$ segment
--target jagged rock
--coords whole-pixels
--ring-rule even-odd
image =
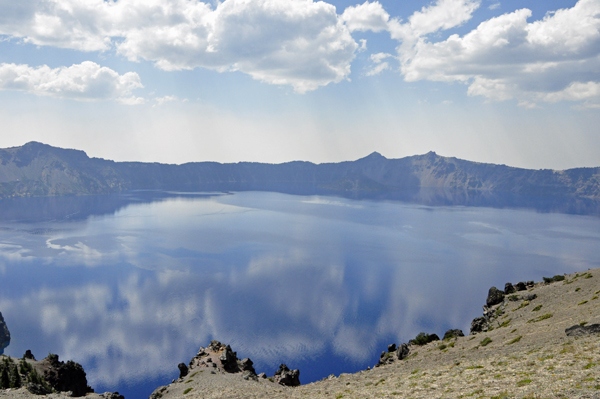
[[[106,392],[100,395],[100,396],[106,399],[124,399],[124,396],[119,394],[118,392]]]
[[[488,327],[488,322],[486,318],[482,317],[474,318],[471,324],[470,334],[472,335],[481,332],[487,331]]]
[[[530,301],[533,300],[537,298],[537,294],[533,293],[526,293],[528,294],[523,294],[521,298],[524,300]]]
[[[516,291],[522,291],[527,289],[526,284],[525,282],[518,282],[515,286]]]
[[[256,374],[255,370],[253,366],[253,362],[248,358],[246,358],[238,362],[238,366],[240,370],[245,371],[249,371],[253,373],[254,374]]]
[[[389,345],[388,346],[388,352],[396,352],[396,344],[391,344]]]
[[[299,375],[300,373],[298,369],[290,370],[285,364],[281,364],[278,370],[274,376],[274,380],[281,385],[290,386],[300,386]]]
[[[220,350],[226,346],[221,343],[221,342],[214,340],[212,340],[208,348],[206,348],[212,351],[215,352],[221,351]]]
[[[378,367],[382,365],[393,363],[395,359],[393,353],[394,352],[387,352],[383,351],[380,356],[379,362],[374,366]]]
[[[267,377],[266,373],[263,372],[263,373],[258,374],[257,377],[262,379],[266,379]]]
[[[451,329],[445,332],[443,339],[445,340],[457,337],[464,337],[464,333],[459,329]]]
[[[504,292],[499,290],[495,287],[494,286],[489,289],[488,296],[486,301],[486,305],[489,307],[493,306],[500,303],[504,300]]]
[[[66,362],[60,362],[58,355],[51,354],[40,362],[44,370],[44,378],[53,389],[64,392],[71,391],[73,396],[78,397],[93,391],[87,384],[86,373],[81,365],[70,360]]]
[[[31,393],[35,395],[46,395],[51,393],[52,391],[43,385],[41,384],[31,383],[26,384],[26,389]]]
[[[600,324],[594,324],[587,326],[575,325],[566,329],[565,332],[567,336],[581,336],[593,334],[600,334]]]
[[[225,371],[230,372],[234,372],[238,371],[237,357],[235,352],[232,351],[230,345],[226,345],[225,349],[221,354],[219,358]]]
[[[242,378],[245,380],[251,380],[258,381],[258,378],[254,371],[246,370],[242,373]]]
[[[188,373],[189,370],[187,366],[183,363],[179,363],[178,366],[180,372],[179,377],[180,378],[181,378],[185,377]]]
[[[400,345],[396,351],[397,357],[400,361],[401,360],[407,357],[410,351],[409,345],[405,343],[404,343]]]
[[[506,295],[511,294],[515,292],[516,292],[515,287],[509,282],[505,284],[504,294]]]
[[[3,352],[3,349],[7,347],[9,345],[11,337],[10,338],[10,333],[5,322],[1,312],[0,313],[0,354],[4,353]]]
[[[527,281],[526,284],[526,288],[533,288],[535,285],[534,281]]]
[[[34,356],[31,351],[31,350],[28,349],[23,356],[23,359],[36,360]]]

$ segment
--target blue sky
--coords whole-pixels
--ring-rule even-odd
[[[449,0],[415,1],[320,2],[309,0],[111,0],[0,0],[0,147],[17,146],[32,140],[86,151],[88,155],[110,159],[176,163],[195,161],[235,162],[239,161],[280,162],[304,160],[320,163],[357,159],[376,150],[390,159],[433,151],[441,155],[522,167],[559,169],[600,164],[600,0],[558,1]]]

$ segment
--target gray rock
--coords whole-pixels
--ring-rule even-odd
[[[262,372],[264,373],[257,374],[259,375],[257,377],[262,379],[266,379],[267,377],[266,373]]]
[[[509,282],[505,284],[504,294],[506,295],[511,294],[515,292],[516,292],[516,290],[514,286]]]
[[[464,333],[459,329],[451,329],[445,332],[443,339],[445,340],[457,337],[464,337]]]
[[[31,351],[31,350],[28,349],[23,356],[23,359],[36,360],[34,356]]]
[[[106,399],[124,399],[124,396],[119,394],[118,392],[106,392],[100,395],[100,396]],[[152,399],[152,396],[151,397]]]
[[[566,329],[565,332],[567,336],[581,336],[593,334],[600,334],[600,324],[594,324],[587,326],[575,325]]]
[[[533,293],[522,294],[522,299],[525,300],[529,301],[533,300],[537,298],[537,294]]]
[[[253,366],[253,362],[248,358],[246,358],[238,362],[238,365],[240,370],[245,371],[249,371],[253,373],[254,374],[256,374],[255,370]]]
[[[149,399],[158,399],[162,397],[164,392],[167,390],[167,386],[163,386],[156,388],[149,397]]]
[[[188,373],[189,370],[187,366],[183,363],[179,363],[178,366],[180,372],[179,377],[180,378],[181,378],[185,377]]]
[[[489,290],[488,295],[486,302],[486,305],[489,307],[493,306],[502,302],[503,302],[504,298],[504,292],[499,290],[495,287],[491,287]]]
[[[279,368],[274,377],[275,381],[281,385],[288,386],[300,386],[299,375],[300,373],[298,369],[291,370],[284,364],[280,364]]]
[[[40,384],[33,383],[29,383],[26,385],[26,389],[31,393],[35,395],[46,395],[52,392],[52,391]]]
[[[388,345],[387,350],[388,348],[388,352],[395,352],[396,350],[396,344],[392,344]]]
[[[526,284],[525,282],[518,282],[515,286],[516,291],[523,291],[527,289]]]
[[[219,358],[224,369],[228,372],[234,372],[238,371],[237,358],[236,353],[232,351],[229,345],[227,345],[224,350],[221,354]]]
[[[481,332],[487,331],[488,327],[488,322],[486,318],[482,317],[474,318],[471,324],[470,334],[472,335]]]
[[[527,281],[526,284],[526,288],[533,288],[535,285],[534,281]]]
[[[396,353],[399,360],[405,359],[408,355],[410,351],[409,345],[405,343],[402,343],[397,349]]]
[[[249,380],[258,381],[258,378],[254,371],[246,370],[242,373],[242,378],[245,380]]]

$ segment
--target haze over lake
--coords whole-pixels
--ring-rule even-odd
[[[147,397],[156,386],[166,384],[178,375],[177,363],[187,361],[213,338],[231,345],[240,358],[251,357],[258,371],[272,375],[281,362],[300,370],[303,384],[334,374],[372,367],[386,344],[406,342],[422,330],[440,335],[448,328],[460,328],[467,333],[472,319],[479,316],[489,287],[581,270],[600,266],[600,218],[525,210],[454,206],[428,206],[391,200],[351,199],[321,195],[295,195],[267,192],[248,192],[203,194],[132,192],[118,195],[87,197],[35,198],[2,201],[0,225],[0,308],[13,337],[4,353],[19,358],[29,348],[39,359],[51,352],[83,364],[90,384],[98,391],[117,390],[128,398]]]

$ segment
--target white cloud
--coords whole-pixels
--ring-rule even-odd
[[[519,100],[521,106],[533,107],[536,101],[556,102],[561,101],[580,101],[599,97],[598,83],[600,79],[600,0],[580,0],[574,7],[549,13],[541,20],[528,23],[532,13],[527,9],[521,9],[484,21],[475,29],[461,37],[455,33],[443,41],[432,42],[422,33],[411,42],[406,40],[398,49],[401,62],[401,71],[407,81],[427,80],[464,82],[469,85],[468,94],[486,97],[491,100],[502,101],[515,98]],[[398,25],[395,32],[430,32],[433,28],[413,29],[414,14],[409,25]],[[396,34],[397,38],[401,40],[408,35]],[[469,15],[463,12],[456,15]]]
[[[158,97],[153,100],[157,101],[155,105],[160,106],[166,103],[171,102],[178,100],[178,99],[176,96],[172,95],[170,96]]]
[[[52,69],[48,66],[32,67],[22,64],[0,64],[0,90],[16,90],[28,92],[36,95],[75,99],[81,101],[106,100],[112,99],[126,101],[130,98],[132,90],[143,87],[137,73],[131,72],[120,75],[111,69],[99,65],[93,62],[86,61],[80,64]]]
[[[499,9],[501,5],[500,3],[495,3],[491,5],[487,8],[490,10],[492,10]]]
[[[350,64],[358,47],[345,24],[339,19],[334,5],[310,0],[227,0],[216,4],[215,8],[207,3],[196,0],[123,0],[115,1],[93,0],[39,0],[20,5],[1,6],[4,14],[0,19],[0,34],[22,38],[26,42],[41,45],[48,45],[85,51],[106,51],[114,48],[131,61],[148,60],[163,70],[180,70],[201,67],[222,71],[240,71],[267,83],[293,86],[296,91],[303,92],[345,79],[350,74]]]
[[[370,58],[374,65],[366,74],[368,76],[374,76],[379,74],[385,70],[391,69],[388,62],[383,61],[393,55],[386,53],[377,53],[371,55]]]
[[[383,8],[379,2],[370,3],[367,1],[361,5],[347,7],[339,19],[345,22],[348,28],[351,32],[356,31],[368,31],[379,32],[384,30],[388,30],[388,21],[390,17],[388,13]]]

